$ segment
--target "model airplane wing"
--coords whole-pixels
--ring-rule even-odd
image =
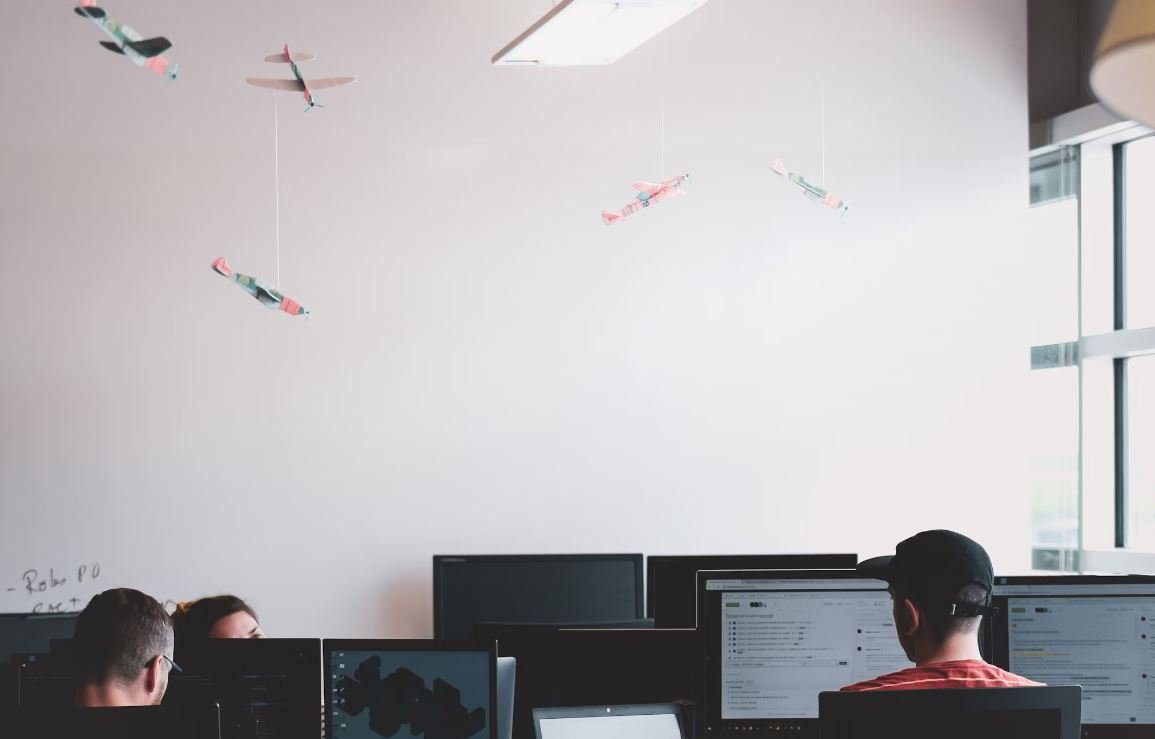
[[[266,62],[274,63],[303,62],[312,61],[317,58],[314,54],[303,52],[291,52],[288,57],[283,53],[278,53],[265,57]]]
[[[73,10],[79,15],[95,19],[102,19],[106,17],[106,14],[104,10],[89,3],[82,3]]]
[[[661,190],[662,185],[653,183],[643,182],[635,182],[632,186],[635,191],[646,193],[651,196],[657,194],[657,192]]]
[[[346,77],[324,78],[307,80],[306,84],[309,89],[316,90],[342,86],[352,84],[356,79],[356,77]]]
[[[679,188],[673,188],[668,191],[667,196],[672,199],[675,198],[680,198],[685,196],[686,192]]]
[[[276,79],[254,78],[246,78],[246,82],[251,85],[275,90],[301,92],[305,89],[301,83],[294,79]]]
[[[163,37],[155,37],[149,39],[127,42],[125,45],[142,56],[148,58],[154,57],[163,53],[171,47],[172,43],[167,39]]]
[[[122,49],[119,45],[114,42],[110,41],[100,41],[99,44],[105,48],[115,53],[121,54],[123,55],[124,53]]]

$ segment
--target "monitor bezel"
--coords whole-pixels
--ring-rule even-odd
[[[991,636],[992,650],[992,663],[1003,669],[1009,670],[1009,616],[1007,595],[998,593],[999,586],[1098,585],[1109,587],[1113,585],[1152,585],[1150,597],[1155,597],[1155,575],[1029,575],[1025,576],[995,576],[994,581],[995,591],[992,595],[992,603],[1000,609],[992,620]],[[1083,723],[1082,735],[1086,739],[1124,739],[1150,733],[1155,727],[1154,723],[1138,724]],[[1074,598],[1105,597],[1149,597],[1141,595],[1123,593],[1118,595],[1102,594],[1065,594],[1059,593],[1037,597]]]
[[[644,704],[568,707],[532,708],[535,739],[541,739],[541,720],[573,718],[590,718],[645,715],[673,715],[678,725],[679,736],[683,739],[687,736],[680,705],[672,703],[664,704]]]
[[[482,652],[488,654],[489,676],[489,703],[488,712],[489,736],[493,739],[498,739],[497,728],[497,642],[460,641],[412,639],[323,639],[322,644],[322,660],[325,713],[325,739],[335,739],[334,706],[331,699],[333,671],[330,666],[333,651],[424,652]]]
[[[488,563],[576,562],[623,562],[632,563],[634,567],[635,591],[634,619],[645,619],[644,554],[516,554],[494,555],[433,555],[433,615],[434,639],[445,639],[443,576],[443,567],[447,562]]]
[[[763,730],[816,732],[819,719],[813,718],[723,719],[721,713],[721,636],[719,631],[716,639],[711,629],[714,621],[720,622],[707,607],[710,601],[705,588],[708,581],[726,579],[798,580],[815,579],[844,580],[878,580],[862,574],[853,569],[817,570],[699,570],[697,577],[698,622],[703,652],[702,709],[701,726],[706,733],[746,732]]]
[[[680,555],[646,555],[646,617],[654,620],[656,628],[697,628],[696,581],[692,586],[695,597],[695,624],[663,624],[655,612],[659,602],[655,573],[658,565],[672,562],[681,565],[693,565],[695,573],[699,571],[776,570],[852,569],[858,564],[858,555],[851,553],[811,553],[807,554],[786,553],[782,554]],[[784,565],[785,559],[798,561],[804,559],[829,560],[828,564],[816,560],[804,567]]]

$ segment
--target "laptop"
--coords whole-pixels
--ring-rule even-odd
[[[651,704],[647,705],[602,706],[555,708],[534,708],[533,713],[536,739],[684,739],[680,708],[677,704]]]

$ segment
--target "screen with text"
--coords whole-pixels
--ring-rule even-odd
[[[824,581],[808,586],[795,581],[757,581],[757,590],[734,590],[721,593],[721,718],[728,720],[794,718],[818,718],[818,694],[911,666],[897,638],[892,613],[892,602],[884,582],[860,579],[848,581]]]
[[[1006,597],[1006,641],[1009,669],[1017,674],[1052,685],[1077,684],[1082,686],[1082,723],[1087,724],[1155,724],[1155,623],[1155,596],[1096,596],[1093,589],[1087,588],[1079,595],[1048,596],[1044,589],[1037,595],[1021,591]]]

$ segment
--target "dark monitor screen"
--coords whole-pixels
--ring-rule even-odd
[[[706,665],[703,698],[703,723],[707,733],[716,736],[748,735],[752,732],[817,732],[818,694],[911,666],[897,638],[887,583],[858,575],[854,570],[821,570],[813,571],[736,571],[699,573],[699,625]]]
[[[697,628],[697,589],[696,572],[706,570],[790,570],[853,569],[858,562],[856,554],[778,554],[774,555],[723,555],[647,556],[647,617],[654,619],[656,628]]]
[[[850,693],[824,692],[819,696],[821,739],[976,739],[1079,739],[1080,688],[1076,686],[1059,687],[944,690],[875,691]]]
[[[434,633],[437,638],[459,640],[472,638],[474,624],[486,622],[569,623],[626,621],[644,618],[644,600],[642,554],[621,555],[571,555],[435,556],[433,562],[434,606]]]
[[[477,627],[478,640],[497,641],[499,655],[517,658],[518,674],[512,739],[533,739],[533,708],[678,702],[696,706],[701,696],[701,647],[697,631],[690,629],[617,629],[555,628],[538,625],[482,624]],[[693,712],[687,710],[687,719],[693,721]]]
[[[994,619],[994,663],[1003,668],[1046,684],[1082,684],[1082,719],[1085,737],[1155,736],[1155,576],[1036,576],[1032,577],[996,577],[993,603],[999,610]]]
[[[14,655],[40,653],[48,653],[51,639],[72,639],[78,614],[45,614],[7,613],[0,615],[0,663],[10,662]]]
[[[317,739],[321,732],[321,645],[319,639],[209,639],[193,648],[178,647],[176,658],[184,672],[171,672],[164,704],[187,707],[212,702],[221,705],[223,739]]]
[[[327,739],[380,739],[397,735],[430,739],[497,739],[496,716],[496,652],[493,644],[423,640],[324,640]]]

